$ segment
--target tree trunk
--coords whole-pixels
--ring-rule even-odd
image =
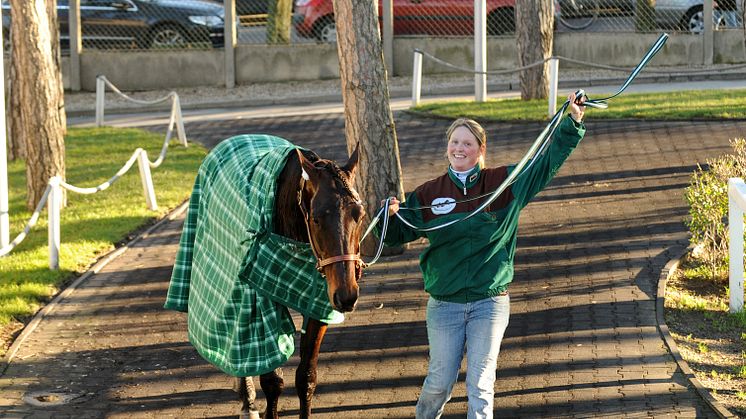
[[[366,203],[366,226],[380,206],[380,201],[389,196],[403,197],[398,145],[392,113],[390,109],[386,70],[384,65],[381,40],[379,32],[377,2],[366,0],[334,0],[333,4],[338,41],[338,50],[343,101],[345,110],[345,130],[348,152],[352,152],[359,142],[360,148],[360,162],[355,185]],[[361,250],[366,255],[373,255],[378,241],[370,237],[363,244]],[[391,253],[402,252],[398,249],[390,249]]]
[[[551,56],[553,47],[554,5],[552,0],[523,0],[516,1],[515,10],[518,59],[519,66],[524,66],[545,60]],[[549,62],[546,61],[541,65],[521,71],[519,76],[521,92],[521,96],[523,100],[547,98],[549,93]]]
[[[656,0],[637,0],[636,4],[635,23],[636,31],[641,32],[650,32],[656,30],[655,17],[655,4]]]
[[[12,20],[12,47],[13,85],[14,93],[17,97],[17,106],[13,107],[14,120],[18,121],[14,134],[20,135],[25,144],[27,188],[27,207],[32,210],[41,198],[51,177],[57,175],[65,178],[63,119],[64,113],[62,95],[61,77],[55,62],[59,62],[59,51],[55,59],[52,43],[58,37],[49,29],[57,27],[55,22],[50,22],[55,16],[50,16],[47,10],[48,0],[11,0]]]
[[[54,83],[57,87],[57,95],[59,102],[57,109],[60,114],[59,119],[61,122],[62,135],[66,135],[66,116],[64,104],[64,88],[62,79],[60,41],[59,28],[57,13],[57,0],[47,0],[47,9],[51,38],[51,56],[55,65],[52,70],[52,74],[56,76],[58,80]]]
[[[16,79],[15,72],[15,66],[13,63],[11,48],[11,59],[10,64],[8,90],[6,108],[8,125],[7,129],[8,149],[8,159],[13,161],[25,158],[25,143],[21,129],[21,125],[20,112],[13,111],[20,108],[20,99],[14,81]]]
[[[270,0],[268,4],[267,39],[268,44],[289,44],[291,35],[291,27],[293,0]]]

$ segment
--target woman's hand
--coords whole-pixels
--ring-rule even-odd
[[[576,98],[575,93],[569,93],[568,99],[570,102],[569,108],[570,110],[570,114],[573,120],[579,123],[582,122],[585,110],[585,106],[582,106],[586,99],[585,95],[582,95],[578,98]]]
[[[388,215],[389,217],[395,214],[399,211],[399,207],[400,201],[395,197],[391,197],[390,199],[388,211]],[[382,200],[381,202],[381,206],[385,205],[386,200]]]

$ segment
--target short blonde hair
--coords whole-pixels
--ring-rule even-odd
[[[446,144],[447,144],[455,130],[460,127],[466,127],[474,136],[481,147],[485,147],[485,152],[480,157],[478,163],[480,169],[484,169],[485,165],[485,158],[487,137],[484,128],[477,122],[468,118],[457,118],[446,131]]]

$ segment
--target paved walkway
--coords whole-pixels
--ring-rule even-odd
[[[590,121],[587,136],[550,186],[523,213],[512,290],[512,315],[499,361],[495,411],[497,417],[709,417],[715,416],[687,382],[661,340],[655,319],[655,295],[659,272],[676,251],[687,245],[688,232],[682,221],[687,212],[682,194],[696,163],[729,150],[728,139],[746,131],[746,121],[722,122]],[[0,381],[0,407],[3,417],[219,417],[235,415],[239,407],[229,378],[201,359],[187,342],[184,314],[161,310],[184,216],[161,226],[83,284],[50,313],[26,341]],[[318,365],[320,384],[314,404],[315,417],[332,418],[380,417],[413,418],[414,406],[427,367],[427,344],[424,320],[426,298],[415,258],[423,243],[417,243],[403,255],[387,258],[365,272],[359,307],[343,324],[329,327]],[[186,128],[189,136],[209,146],[236,133],[273,133],[335,159],[344,158],[343,118],[336,114],[189,123]],[[449,122],[398,115],[396,123],[407,190],[444,169],[443,136]],[[517,162],[543,126],[538,123],[489,123],[488,165]],[[279,404],[284,417],[294,417],[299,411],[291,373],[299,361],[294,356],[285,369],[287,391]],[[24,395],[50,391],[73,399],[60,406],[38,407],[21,401]],[[444,416],[463,417],[467,406],[462,375]]]

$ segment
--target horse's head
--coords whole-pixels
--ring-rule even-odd
[[[306,218],[311,245],[319,262],[317,267],[327,280],[329,300],[334,308],[344,312],[353,310],[357,302],[359,291],[357,282],[362,273],[362,265],[359,242],[365,210],[363,204],[353,186],[354,177],[358,161],[358,147],[343,167],[337,166],[334,162],[322,159],[312,163],[299,152],[302,169],[300,204]]]

